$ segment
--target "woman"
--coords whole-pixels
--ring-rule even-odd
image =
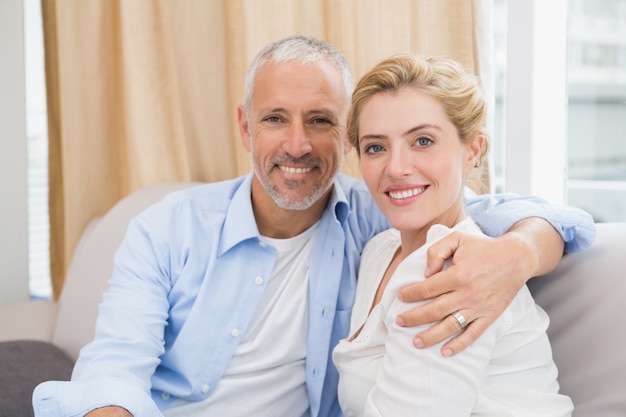
[[[356,301],[352,316],[350,336],[335,348],[333,357],[340,374],[339,399],[346,416],[526,416],[569,416],[573,407],[570,399],[558,393],[557,373],[546,332],[549,317],[535,303],[526,286],[521,289],[511,305],[477,342],[457,356],[445,357],[439,352],[443,343],[427,349],[416,349],[411,342],[417,329],[396,326],[395,317],[408,307],[396,297],[398,289],[415,279],[413,271],[425,269],[426,251],[433,242],[457,230],[481,235],[480,230],[467,214],[463,198],[465,179],[474,168],[479,166],[488,149],[484,126],[486,105],[477,80],[454,61],[402,55],[382,61],[363,77],[355,88],[348,120],[348,137],[360,158],[362,175],[376,203],[394,228],[375,236],[364,249],[360,267]],[[459,331],[466,324],[462,312],[455,312]]]

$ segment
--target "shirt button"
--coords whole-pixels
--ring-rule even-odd
[[[205,394],[209,392],[210,388],[210,386],[208,385],[203,385],[201,389],[202,393],[203,393]]]
[[[258,286],[262,284],[264,280],[263,279],[261,276],[257,276],[254,281],[257,286],[258,284]]]
[[[259,241],[259,245],[264,248],[268,245],[263,241]]]
[[[161,395],[162,399],[165,400],[169,400],[170,396],[170,394],[165,392],[164,391]]]
[[[231,336],[236,337],[238,337],[240,333],[239,329],[238,328],[235,328],[231,329]]]

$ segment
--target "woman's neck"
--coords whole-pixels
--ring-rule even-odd
[[[401,242],[401,246],[399,255],[402,260],[410,254],[421,247],[426,243],[428,232],[433,225],[438,224],[451,228],[452,228],[460,222],[466,219],[468,216],[464,203],[458,207],[452,208],[445,213],[418,229],[406,230],[400,230]]]

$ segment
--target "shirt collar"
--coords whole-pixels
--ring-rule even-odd
[[[253,172],[249,172],[244,178],[241,184],[235,191],[232,197],[226,216],[222,233],[220,240],[219,255],[220,256],[240,243],[246,240],[253,239],[260,239],[260,234],[255,220],[251,202],[251,188]],[[335,179],[329,201],[323,216],[326,216],[330,207],[335,218],[339,223],[343,224],[348,216],[349,208],[347,197],[339,182]]]
[[[220,256],[238,244],[248,239],[259,238],[259,232],[255,220],[251,202],[251,192],[252,176],[252,172],[245,176],[243,181],[235,191],[232,197],[226,216],[220,240],[219,253]]]
[[[343,224],[348,216],[349,208],[348,199],[338,179],[335,178],[332,191],[329,200],[326,211],[330,208],[333,208],[333,212],[336,220],[341,224]]]

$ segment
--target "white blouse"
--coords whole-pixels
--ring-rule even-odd
[[[396,296],[398,289],[423,278],[422,272],[426,269],[426,248],[455,229],[481,235],[480,230],[472,220],[466,219],[451,229],[437,224],[429,230],[426,244],[401,262],[391,278],[379,304],[369,311],[380,281],[400,244],[400,236],[397,230],[388,230],[374,237],[366,246],[362,256],[355,304],[350,329],[351,336],[362,327],[359,335],[341,341],[333,353],[333,359],[340,374],[339,389],[339,400],[346,417],[359,416],[383,416],[387,417],[410,416],[543,416],[570,416],[574,405],[568,397],[558,394],[557,369],[553,361],[551,348],[545,332],[549,323],[548,316],[534,301],[526,285],[521,289],[511,304],[480,338],[464,351],[448,358],[441,356],[442,342],[428,349],[416,349],[411,340],[419,332],[427,329],[429,325],[405,328],[395,325],[396,315],[422,303],[403,303]]]

